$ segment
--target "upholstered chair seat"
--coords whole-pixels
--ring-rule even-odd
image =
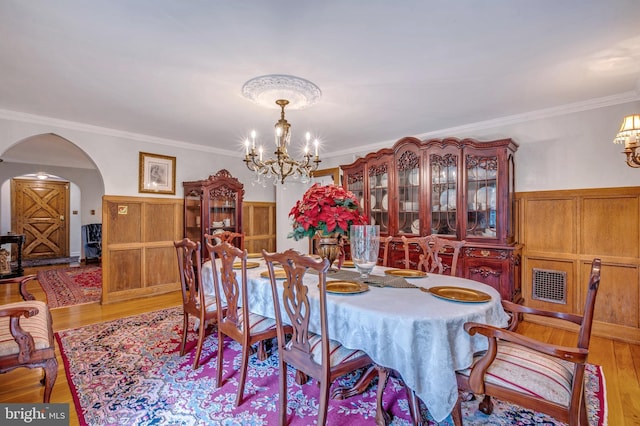
[[[486,383],[495,385],[559,404],[568,407],[571,398],[572,384],[574,372],[573,363],[554,357],[548,356],[540,352],[509,342],[504,342],[498,346],[496,358],[487,371],[485,378]],[[469,377],[471,368],[456,372]],[[474,365],[482,356],[477,356],[474,360]]]

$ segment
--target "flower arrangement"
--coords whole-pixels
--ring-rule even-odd
[[[353,193],[333,184],[322,186],[316,183],[306,191],[301,200],[298,200],[288,215],[293,218],[293,230],[287,238],[293,238],[297,241],[305,237],[313,237],[317,231],[327,234],[337,233],[348,236],[351,225],[366,225],[368,221],[367,217],[360,212],[358,201]]]

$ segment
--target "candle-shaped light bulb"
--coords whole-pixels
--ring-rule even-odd
[[[250,143],[248,138],[246,138],[245,143],[245,147],[246,155],[250,154],[249,153],[249,145]]]
[[[314,140],[315,152],[315,156],[318,157],[318,149],[319,143],[318,139],[316,139]]]
[[[278,148],[280,145],[280,141],[282,134],[282,129],[280,125],[276,126],[276,134],[275,143]]]
[[[263,149],[263,148],[261,145],[259,148],[259,160],[262,161]]]
[[[252,143],[252,149],[256,150],[255,149],[255,147],[256,131],[254,130],[253,129],[251,133]]]

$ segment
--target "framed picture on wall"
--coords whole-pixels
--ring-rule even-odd
[[[139,152],[139,193],[149,193],[170,194],[175,195],[176,191],[175,182],[175,174],[176,158],[174,157],[154,154],[143,152]]]
[[[321,185],[326,185],[333,184],[341,187],[340,176],[340,170],[337,166],[336,168],[323,169],[312,172],[311,180],[312,184],[314,183],[318,183]]]

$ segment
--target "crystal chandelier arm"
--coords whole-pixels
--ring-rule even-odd
[[[275,184],[279,180],[283,185],[286,178],[290,176],[297,178],[298,176],[308,179],[313,171],[317,170],[320,162],[318,151],[319,145],[317,138],[314,143],[315,156],[310,153],[309,148],[310,134],[306,133],[306,141],[303,159],[299,161],[289,156],[287,149],[291,137],[290,130],[290,124],[286,121],[284,109],[289,102],[281,99],[275,102],[281,107],[281,116],[275,127],[275,136],[276,146],[275,157],[264,161],[262,159],[262,145],[259,149],[259,154],[256,153],[255,142],[255,131],[251,133],[252,141],[251,145],[248,138],[245,141],[245,156],[244,160],[248,169],[254,172],[258,175],[275,176]]]

